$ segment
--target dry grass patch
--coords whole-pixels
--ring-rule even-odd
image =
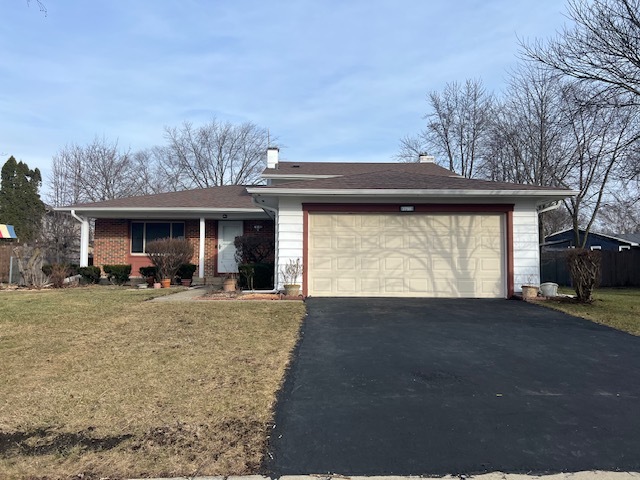
[[[67,478],[81,474],[86,478],[124,478],[152,476],[255,474],[261,463],[275,399],[304,314],[304,304],[286,302],[211,302],[149,303],[144,301],[166,292],[98,287],[44,292],[0,292],[0,471],[10,478]]]
[[[599,288],[594,291],[594,301],[590,304],[583,304],[571,299],[549,299],[539,303],[540,305],[550,307],[572,315],[580,317],[636,335],[640,335],[640,288]],[[567,294],[575,294],[571,289],[563,288],[561,292]]]

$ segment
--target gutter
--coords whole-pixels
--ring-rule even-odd
[[[556,201],[554,202],[553,202],[547,206],[540,209],[536,209],[538,214],[558,209],[560,206],[561,201]]]
[[[76,212],[75,209],[70,209],[70,213],[72,217],[78,221],[78,222],[83,223],[85,220],[78,216],[75,212]],[[59,207],[54,209],[54,210],[59,211],[65,211],[67,210],[62,210],[62,207]],[[60,209],[60,210],[57,209],[61,208]]]
[[[83,206],[81,207],[58,207],[54,208],[54,211],[68,211],[72,212],[79,211],[94,212],[98,211],[127,212],[197,212],[222,213],[252,213],[259,212],[262,208],[258,209],[248,208],[216,208],[194,207],[102,207],[98,206],[94,207],[88,206]]]
[[[579,192],[572,190],[472,190],[450,189],[312,189],[300,188],[296,189],[271,187],[263,187],[261,188],[247,188],[248,193],[253,194],[271,195],[292,196],[299,196],[303,195],[312,196],[326,196],[330,195],[353,196],[359,195],[364,196],[431,196],[435,197],[450,196],[464,197],[469,196],[481,197],[488,196],[498,196],[507,197],[511,196],[534,197],[540,197],[547,196],[556,197],[560,196],[564,198],[578,194]]]

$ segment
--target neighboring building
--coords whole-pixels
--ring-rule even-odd
[[[640,233],[628,234],[603,234],[590,231],[587,237],[585,248],[595,250],[621,251],[640,248]],[[562,250],[569,248],[575,248],[575,237],[573,229],[567,229],[547,236],[541,247],[543,251]],[[585,237],[585,230],[579,230],[580,245]]]
[[[89,218],[95,218],[94,264],[131,263],[133,272],[148,261],[144,253],[145,242],[160,236],[184,236],[194,244],[199,277],[216,276],[236,271],[233,241],[236,236],[251,231],[275,235],[275,274],[277,287],[282,287],[281,270],[291,261],[300,259],[305,267],[300,282],[304,294],[314,296],[397,296],[505,298],[520,290],[520,284],[539,281],[538,208],[576,193],[570,190],[467,179],[434,164],[432,157],[421,156],[419,163],[357,163],[279,162],[277,149],[270,148],[263,177],[268,183],[263,186],[231,186],[128,198],[66,207],[82,224],[81,264],[87,264]]]

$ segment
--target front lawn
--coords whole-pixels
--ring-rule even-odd
[[[540,305],[547,306],[580,317],[621,330],[628,332],[635,335],[640,335],[640,288],[599,288],[594,293],[594,302],[590,304],[580,304],[573,301],[561,300],[548,300],[539,302]],[[560,293],[575,294],[570,288],[563,288]]]
[[[245,474],[258,472],[263,455],[276,394],[297,338],[305,306],[299,302],[146,302],[150,298],[166,293],[161,290],[130,290],[114,287],[91,287],[37,292],[0,291],[0,469],[3,478],[123,478]]]

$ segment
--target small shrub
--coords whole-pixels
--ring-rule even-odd
[[[63,288],[65,285],[65,281],[69,274],[70,269],[68,265],[64,264],[53,264],[46,267],[50,267],[50,273],[48,273],[49,279],[53,288]],[[46,269],[43,266],[43,273],[48,274],[44,270]]]
[[[149,266],[145,267],[140,267],[139,270],[140,275],[146,279],[151,278],[152,278],[154,282],[159,282],[159,276],[157,268],[154,266]]]
[[[236,261],[240,264],[257,264],[264,263],[266,264],[274,262],[275,246],[275,238],[262,235],[248,234],[250,235],[239,236],[235,238],[234,243],[236,250]]]
[[[86,267],[79,267],[78,272],[82,278],[84,283],[91,284],[99,284],[101,276],[101,271],[100,267],[96,266],[88,266]]]
[[[569,270],[573,285],[575,289],[578,301],[584,303],[590,303],[592,300],[592,294],[595,287],[599,284],[600,276],[600,267],[601,255],[599,251],[594,251],[583,249],[576,249],[569,252],[567,259]]]
[[[195,264],[189,263],[180,265],[176,275],[180,281],[184,279],[192,279],[197,268]]]
[[[240,280],[239,284],[240,288],[247,289],[265,290],[273,288],[273,275],[274,265],[267,263],[255,263],[253,264],[240,264],[238,267],[240,275]]]
[[[50,276],[52,275],[54,268],[61,269],[58,267],[62,266],[65,268],[67,277],[77,275],[79,272],[79,266],[76,264],[59,264],[53,263],[55,264],[46,264],[42,266],[42,271],[45,275]]]
[[[125,265],[104,265],[103,269],[109,280],[113,283],[117,285],[124,285],[129,279],[131,271],[131,264]]]
[[[146,247],[147,255],[159,272],[161,279],[173,279],[181,265],[189,263],[193,255],[193,247],[188,241],[184,239],[165,238],[146,243]]]

